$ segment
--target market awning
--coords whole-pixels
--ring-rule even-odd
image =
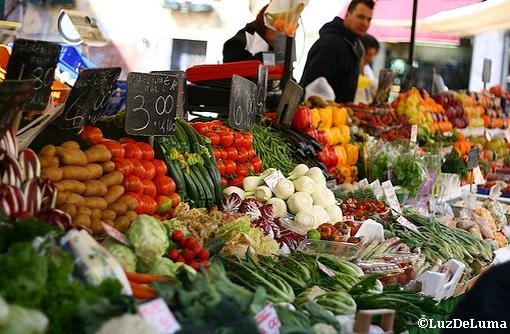
[[[369,32],[379,40],[385,42],[410,42],[411,28],[413,1],[407,0],[378,0],[375,7],[373,20]],[[419,0],[418,5],[417,16],[418,20],[432,15],[442,11],[448,10],[480,2],[478,0]],[[417,29],[416,34],[416,42],[427,43],[440,43],[457,44],[459,40],[458,36],[451,34],[447,34],[421,29]]]
[[[453,34],[460,36],[468,36],[487,31],[491,31],[506,30],[510,29],[510,0],[489,0],[482,2],[473,4],[455,9],[442,11],[430,16],[425,17],[417,21],[417,26],[419,29],[434,32]]]

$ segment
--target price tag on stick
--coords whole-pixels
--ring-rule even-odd
[[[51,91],[51,86],[54,80],[55,70],[60,54],[61,46],[55,43],[22,39],[15,39],[13,46],[12,51],[7,68],[6,79],[13,80],[34,79],[35,81],[33,93],[25,104],[24,108],[30,110],[43,110],[46,108]]]
[[[137,73],[133,72],[128,75],[127,84],[126,132],[133,135],[152,136],[157,136],[168,135],[174,133],[176,128],[175,119],[178,106],[179,94],[179,87],[183,85],[184,76],[177,77],[172,75],[164,74],[159,74]],[[182,108],[181,104],[178,108]]]
[[[0,140],[2,139],[6,132],[12,125],[13,121],[20,112],[22,107],[32,93],[35,85],[35,80],[6,80],[0,83]]]
[[[61,129],[80,129],[88,123],[93,123],[97,122],[103,113],[111,97],[116,81],[120,74],[122,68],[118,67],[116,68],[106,68],[84,69],[80,73],[65,105],[65,109],[60,124]]]
[[[257,111],[257,85],[249,80],[237,75],[233,75],[229,106],[228,124],[234,129],[239,130],[250,130],[254,123]]]

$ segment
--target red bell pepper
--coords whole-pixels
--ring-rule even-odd
[[[316,139],[323,145],[327,145],[328,143],[325,131],[321,130],[318,130]]]
[[[318,152],[317,153],[318,158],[323,162],[326,167],[330,165],[330,158],[329,151],[328,149],[324,149]]]
[[[328,162],[330,163],[328,167],[330,166],[332,167],[336,167],[338,163],[338,157],[335,150],[334,146],[327,146],[327,148],[329,152],[330,161]]]
[[[300,130],[304,130],[310,128],[312,124],[311,114],[309,108],[305,106],[301,106],[297,108],[296,112],[292,121],[292,127],[295,129]]]

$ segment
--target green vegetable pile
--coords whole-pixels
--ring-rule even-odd
[[[465,161],[461,158],[455,149],[453,149],[452,152],[447,155],[441,167],[441,172],[445,173],[460,174],[461,178],[465,178],[468,173],[467,165]]]
[[[396,160],[393,163],[393,168],[394,178],[392,183],[402,187],[409,191],[410,197],[415,197],[424,179],[423,162],[418,155],[407,154],[407,155],[398,156]]]
[[[285,174],[290,173],[297,164],[291,159],[292,153],[286,142],[281,136],[280,132],[274,130],[270,127],[260,125],[256,125],[252,127],[253,139],[253,146],[256,153],[263,162],[264,170],[270,167],[281,170]]]

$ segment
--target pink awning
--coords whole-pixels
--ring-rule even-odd
[[[374,36],[379,40],[385,42],[410,42],[413,0],[377,0],[374,10],[374,15],[372,24],[368,32]],[[418,0],[417,19],[421,19],[439,12],[464,6],[471,4],[481,2],[478,0]],[[439,43],[458,44],[459,38],[456,36],[439,33],[423,31],[416,29],[416,42],[429,43]]]

